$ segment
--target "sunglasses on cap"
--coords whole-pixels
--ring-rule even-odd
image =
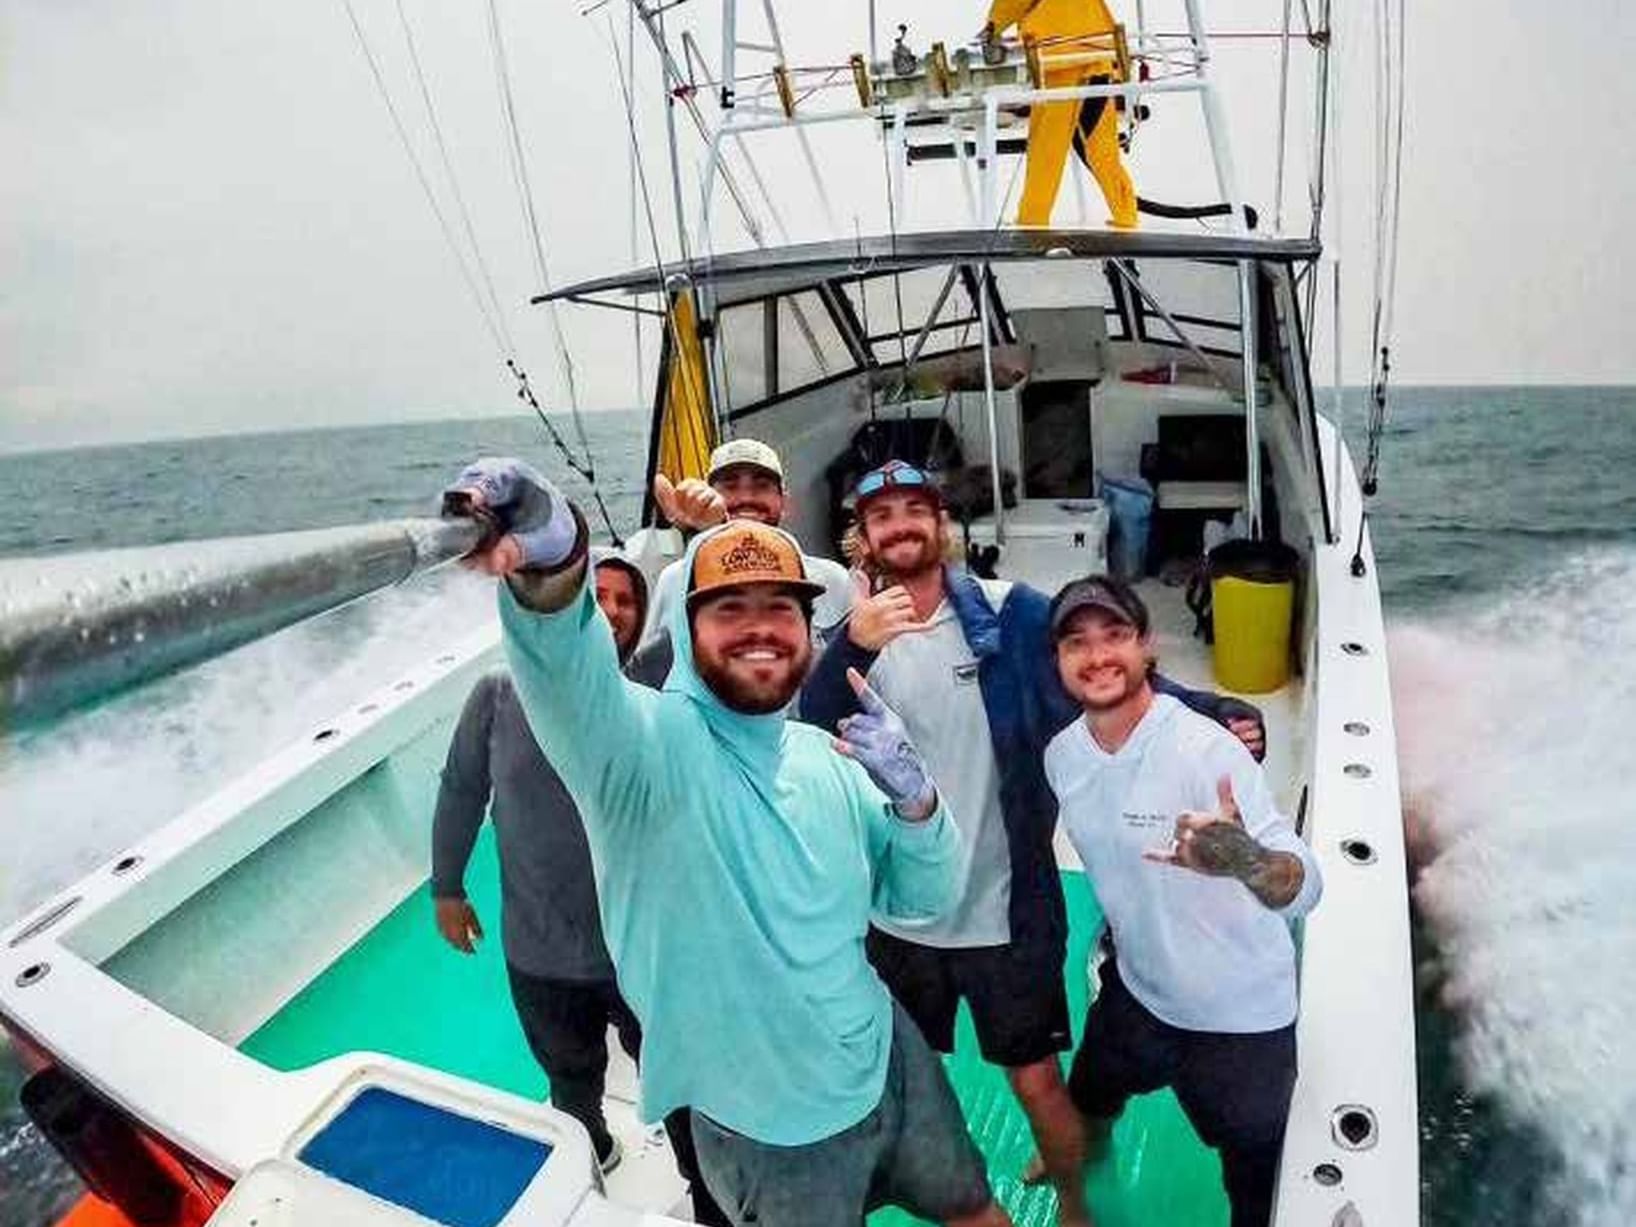
[[[904,461],[892,461],[862,476],[855,488],[855,496],[859,499],[870,497],[892,488],[924,489],[936,494],[936,487],[928,475],[918,468]]]

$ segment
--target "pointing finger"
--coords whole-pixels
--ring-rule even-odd
[[[848,667],[847,678],[853,689],[863,710],[872,715],[881,715],[885,710],[885,705],[869,685],[862,674],[856,668]]]
[[[1224,775],[1217,780],[1217,792],[1220,805],[1220,813],[1232,819],[1238,819],[1239,810],[1235,800],[1230,776]]]
[[[1177,864],[1177,856],[1175,850],[1159,848],[1161,849],[1144,849],[1141,854],[1143,859],[1154,863],[1169,864]]]

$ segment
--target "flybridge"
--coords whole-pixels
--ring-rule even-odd
[[[633,7],[651,35],[664,67],[667,92],[685,102],[709,150],[704,166],[699,235],[707,250],[718,178],[760,247],[771,237],[789,240],[775,203],[752,163],[749,172],[775,232],[769,237],[747,190],[734,176],[724,156],[730,147],[749,163],[744,137],[755,132],[785,131],[798,143],[813,192],[833,235],[844,229],[806,131],[816,125],[862,121],[883,130],[894,231],[913,229],[904,207],[904,173],[916,160],[952,158],[957,164],[968,221],[974,228],[1000,227],[1007,193],[999,177],[1002,155],[1024,152],[1027,142],[1003,137],[1041,104],[1101,101],[1118,109],[1119,142],[1128,148],[1148,111],[1142,99],[1172,93],[1198,97],[1221,203],[1179,215],[1223,217],[1223,229],[1240,234],[1247,229],[1243,196],[1230,149],[1222,106],[1211,72],[1211,46],[1195,0],[1188,2],[1184,32],[1148,31],[1139,10],[1134,30],[1112,20],[1044,38],[1027,30],[1015,38],[995,35],[952,47],[940,40],[917,52],[903,26],[888,54],[880,51],[874,3],[869,6],[868,50],[853,51],[845,63],[804,63],[789,53],[772,0],[749,5],[723,0],[720,63],[713,72],[691,30],[672,43],[658,19],[667,6],[633,0]],[[758,9],[764,33],[746,37],[741,31],[741,8]],[[720,106],[715,118],[706,118],[695,99],[709,91]]]

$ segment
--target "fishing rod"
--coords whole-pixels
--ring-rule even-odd
[[[478,547],[487,529],[476,520],[427,518],[189,542],[107,553],[88,560],[23,559],[0,568],[0,735],[44,720],[79,705],[101,700],[138,683],[222,653],[287,626],[447,564]]]

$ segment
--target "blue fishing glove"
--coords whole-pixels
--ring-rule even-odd
[[[549,568],[561,565],[572,553],[577,539],[578,527],[566,496],[532,466],[518,459],[485,457],[467,466],[443,494],[443,515],[473,515],[491,521],[496,534],[514,536],[522,553],[524,568]],[[482,505],[474,508],[466,497],[473,490],[481,495]]]
[[[862,712],[840,720],[838,727],[841,737],[837,748],[863,766],[875,784],[902,810],[929,812],[935,799],[935,787],[926,765],[911,740],[902,719],[886,705],[855,670],[848,670],[848,677],[857,695]]]

